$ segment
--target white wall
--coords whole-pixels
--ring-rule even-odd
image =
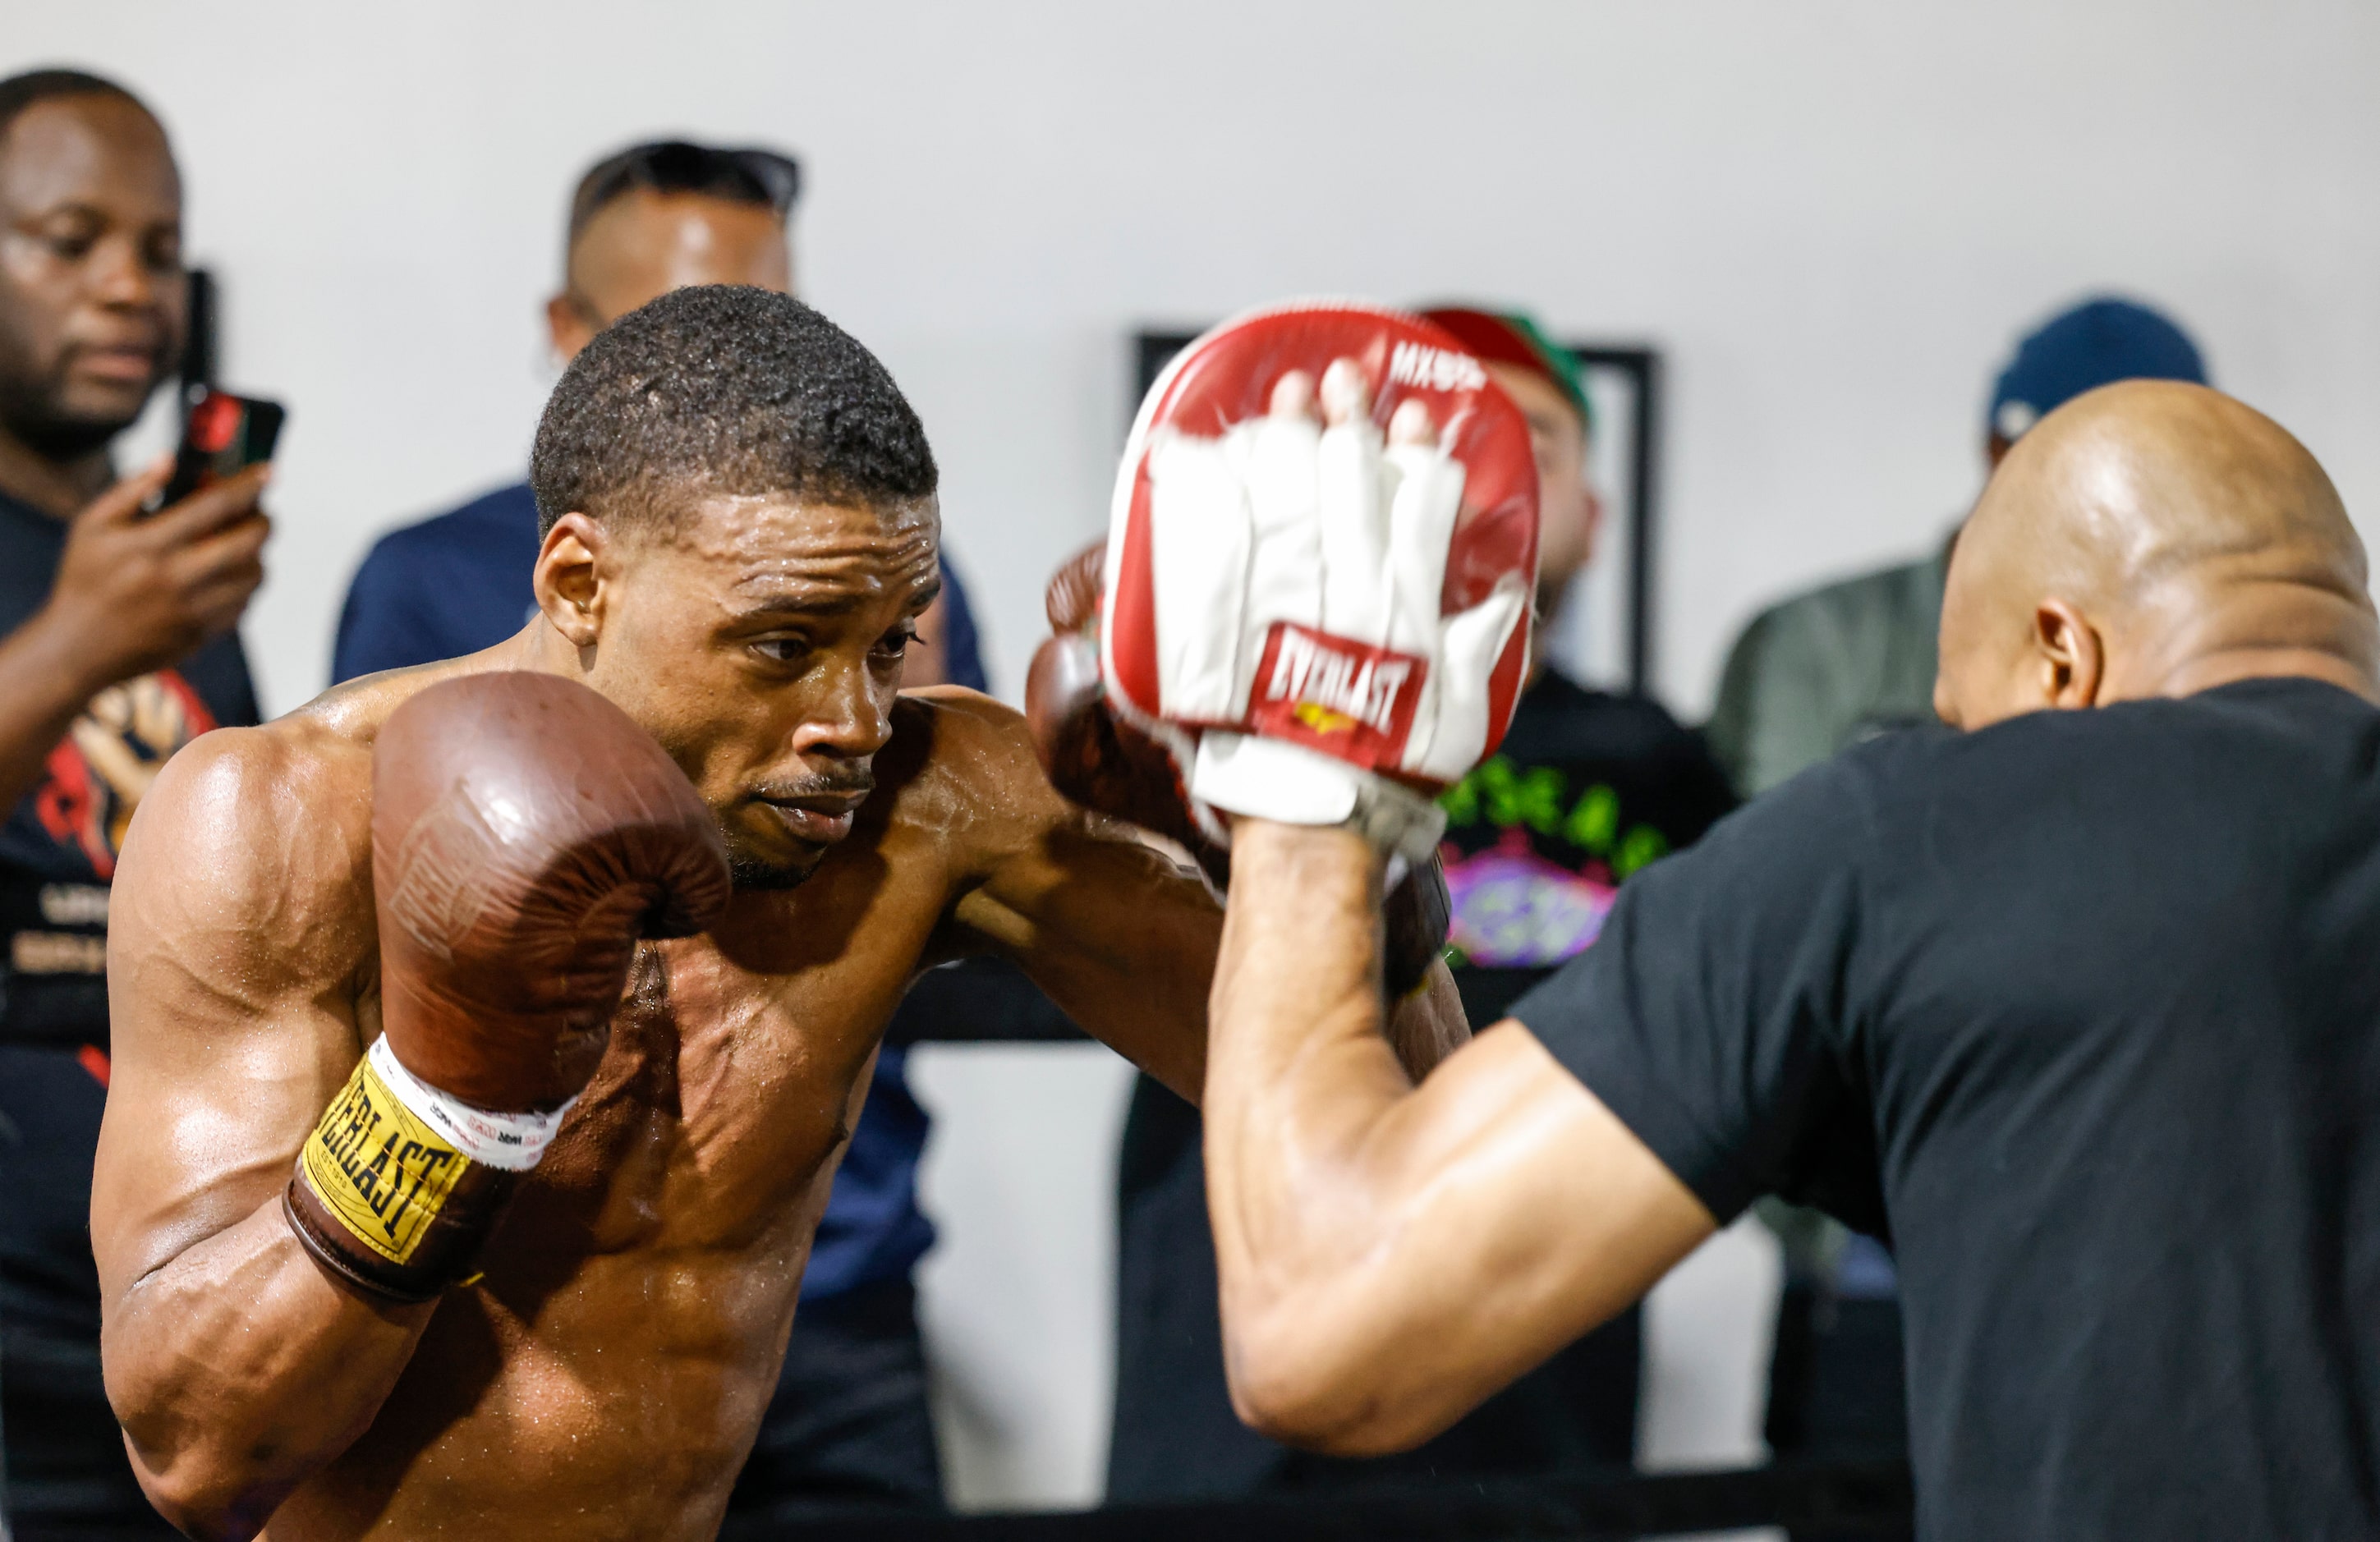
[[[272,701],[291,706],[320,685],[339,589],[373,531],[517,470],[545,383],[537,302],[552,282],[565,188],[592,152],[662,129],[780,140],[807,153],[814,176],[799,235],[806,292],[883,353],[921,407],[946,466],[950,535],[987,596],[996,661],[1013,682],[1038,624],[1034,589],[1051,561],[1096,528],[1126,406],[1122,333],[1140,320],[1199,321],[1286,291],[1525,298],[1562,331],[1652,337],[1674,362],[1661,678],[1683,707],[1700,708],[1727,634],[1756,604],[1803,579],[1923,542],[1973,493],[1985,383],[2017,326],[2085,287],[2114,283],[2168,302],[2197,327],[2223,380],[2305,436],[2359,506],[2380,504],[2380,13],[2360,0],[2023,0],[1973,6],[1822,0],[1498,0],[1133,7],[1018,0],[998,6],[420,4],[387,8],[7,0],[0,67],[68,58],[116,71],[152,97],[176,131],[189,177],[192,249],[226,275],[232,376],[292,404],[274,577],[249,625]]]
[[[997,674],[1013,686],[1038,630],[1040,577],[1097,526],[1127,405],[1123,334],[1141,322],[1196,322],[1291,291],[1411,297],[1466,292],[1528,301],[1560,332],[1652,339],[1672,364],[1659,684],[1684,710],[1701,710],[1725,639],[1756,605],[1808,579],[1930,541],[1975,488],[1983,391],[2017,328],[2082,290],[2112,284],[2168,303],[2196,328],[2222,381],[2304,436],[2369,519],[2380,486],[2380,11],[2359,0],[2018,0],[1983,6],[1851,0],[1501,0],[948,5],[419,3],[399,8],[5,0],[0,69],[67,60],[114,71],[151,96],[176,131],[188,176],[191,249],[226,281],[229,377],[291,404],[273,572],[248,626],[270,704],[288,708],[320,686],[345,577],[375,531],[517,472],[545,385],[538,303],[552,283],[565,189],[592,153],[662,130],[796,146],[813,172],[798,235],[804,292],[880,350],[920,406],[944,462],[949,535],[982,599]],[[934,1087],[945,1106],[998,1092],[997,1118],[1049,1123],[1049,1172],[1094,1149],[1114,1111],[1063,1075],[1047,1085],[958,1071]],[[1005,1193],[1066,1256],[1098,1267],[1104,1216],[1074,1178]],[[1002,1493],[1065,1491],[1087,1463],[1073,1447]],[[955,1261],[969,1228],[1004,1217],[947,1213]],[[1095,1376],[1096,1350],[1056,1359]]]

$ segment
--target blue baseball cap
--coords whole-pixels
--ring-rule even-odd
[[[2099,386],[2128,379],[2160,379],[2208,383],[2204,365],[2196,345],[2175,322],[2152,308],[2119,298],[2105,297],[2091,299],[2063,312],[2024,337],[1995,384],[1986,429],[2011,442],[2068,400]]]

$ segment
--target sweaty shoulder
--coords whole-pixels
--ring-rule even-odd
[[[894,707],[892,741],[878,759],[879,778],[918,814],[943,819],[957,813],[991,817],[1010,808],[1024,816],[1063,806],[1040,769],[1023,713],[986,695],[962,686],[938,686],[903,693]]]
[[[435,666],[370,677],[334,688],[300,709],[260,727],[222,729],[201,735],[169,761],[140,804],[127,838],[111,907],[113,938],[128,945],[157,926],[251,925],[299,952],[317,925],[345,932],[370,915],[371,751],[378,728],[404,699],[450,669]]]
[[[309,991],[349,979],[371,950],[370,747],[300,720],[285,719],[266,727],[223,729],[202,735],[170,760],[140,805],[128,834],[111,901],[110,988],[123,1033],[147,1019],[140,1006],[204,998],[258,1004],[294,990]]]

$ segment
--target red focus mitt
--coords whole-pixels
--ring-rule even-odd
[[[1208,333],[1175,359],[1145,400],[1120,470],[1105,560],[1100,664],[1106,698],[1118,715],[1172,758],[1196,825],[1219,845],[1229,838],[1218,810],[1298,823],[1346,823],[1411,862],[1432,852],[1444,820],[1429,799],[1494,749],[1509,724],[1525,673],[1536,542],[1536,481],[1524,418],[1453,337],[1412,315],[1351,302],[1318,302],[1254,312]]]

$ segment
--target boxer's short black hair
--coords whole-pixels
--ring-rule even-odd
[[[808,306],[782,294],[749,286],[709,285],[678,289],[630,312],[597,334],[566,369],[543,412],[533,450],[531,478],[543,531],[565,512],[579,511],[608,522],[667,519],[693,495],[782,495],[868,504],[910,502],[935,494],[939,473],[920,421],[882,364],[854,338]]]
[[[110,96],[132,104],[154,118],[154,115],[134,92],[114,81],[81,70],[61,67],[50,67],[27,71],[0,79],[0,137],[4,137],[20,114],[40,103],[55,99],[88,96]]]

